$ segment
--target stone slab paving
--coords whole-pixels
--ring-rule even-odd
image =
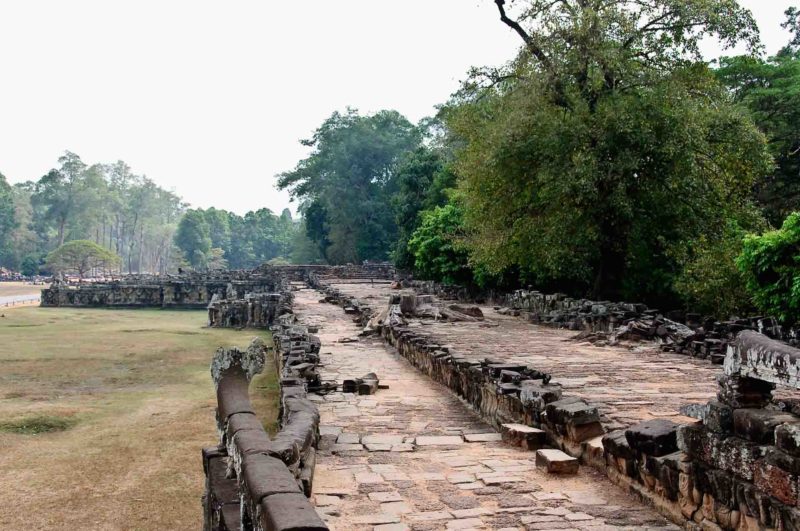
[[[691,403],[706,403],[715,396],[717,389],[716,376],[721,373],[721,368],[708,362],[673,353],[666,353],[648,345],[598,346],[572,340],[576,332],[532,324],[520,318],[498,314],[492,307],[481,306],[486,321],[479,323],[451,323],[412,319],[409,325],[436,339],[437,343],[448,346],[455,352],[477,359],[490,358],[505,362],[521,363],[552,374],[553,382],[562,384],[566,396],[577,396],[598,407],[608,430],[624,427],[653,418],[665,418],[682,423],[694,420],[679,415],[679,407]],[[391,293],[388,287],[351,284],[334,284],[342,292],[355,297],[368,299],[376,305]]]
[[[317,462],[314,483],[314,503],[333,530],[346,530],[533,529],[677,529],[656,513],[611,484],[595,470],[583,466],[576,476],[563,477],[550,475],[535,466],[535,454],[498,442],[494,430],[446,389],[427,378],[373,336],[340,344],[339,339],[357,337],[359,328],[339,306],[320,303],[321,293],[303,288],[295,293],[295,311],[302,322],[319,326],[323,378],[341,380],[375,372],[388,389],[380,389],[375,395],[361,396],[336,392],[316,399],[320,408],[322,443]]]

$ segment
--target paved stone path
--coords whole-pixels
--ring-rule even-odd
[[[374,337],[356,338],[360,329],[340,307],[319,302],[320,292],[303,288],[295,294],[294,310],[303,323],[319,326],[323,378],[339,381],[375,372],[388,387],[368,397],[335,392],[316,399],[321,410],[323,441],[317,462],[314,484],[314,503],[333,530],[532,529],[678,529],[588,467],[581,467],[578,476],[564,477],[552,476],[534,467],[534,454],[503,444],[494,430],[446,389],[427,378]],[[389,295],[384,286],[359,285],[379,300]],[[338,342],[342,339],[359,339],[352,342]]]
[[[498,314],[492,307],[482,306],[486,321],[481,323],[451,323],[412,319],[409,325],[436,339],[436,343],[449,346],[453,352],[477,359],[489,358],[515,363],[522,363],[553,375],[553,382],[563,385],[565,396],[577,396],[598,407],[608,431],[628,426],[650,418],[662,417],[681,423],[694,420],[679,415],[679,407],[691,403],[707,403],[717,392],[716,376],[722,371],[719,366],[683,355],[663,352],[649,345],[604,347],[572,340],[577,332],[530,324],[521,318]],[[382,301],[392,292],[387,287],[340,283],[333,285],[344,293],[368,301],[376,307],[383,307]]]

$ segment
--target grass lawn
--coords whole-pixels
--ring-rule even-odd
[[[205,328],[205,312],[146,310],[96,310],[27,307],[7,311],[0,321],[0,495],[7,502],[2,514],[2,529],[198,529],[201,525],[200,497],[204,486],[199,449],[217,442],[214,414],[215,398],[208,365],[217,346],[246,346],[257,331],[236,331]],[[261,417],[271,429],[277,412],[277,382],[270,361],[265,372],[250,386]]]

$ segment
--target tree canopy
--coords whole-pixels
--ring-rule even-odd
[[[503,20],[522,37],[523,45],[517,60],[501,72],[476,71],[444,113],[452,132],[464,142],[455,162],[465,206],[465,220],[475,260],[496,272],[518,266],[538,286],[590,292],[596,297],[651,299],[671,298],[672,279],[680,267],[675,252],[730,216],[752,224],[749,191],[756,179],[770,168],[763,137],[745,114],[739,111],[705,65],[696,62],[699,38],[713,34],[729,45],[743,40],[754,47],[758,40],[751,14],[730,0],[676,2],[658,0],[629,2],[531,0],[518,7],[513,18],[504,1],[496,1]]]
[[[100,270],[104,272],[117,268],[121,262],[120,257],[107,249],[91,241],[85,240],[72,240],[62,245],[47,256],[47,265],[53,272],[76,273],[81,279],[89,272],[93,270]]]
[[[405,154],[421,143],[420,130],[396,111],[381,111],[373,115],[363,116],[353,109],[343,114],[335,112],[317,129],[312,137],[301,142],[312,149],[312,153],[293,170],[279,175],[278,188],[289,190],[293,198],[301,200],[301,208],[306,214],[306,228],[308,237],[317,243],[323,256],[332,263],[359,262],[365,260],[384,260],[388,258],[396,232],[389,199],[396,186],[396,169]]]

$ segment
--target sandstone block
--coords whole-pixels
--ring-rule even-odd
[[[799,419],[790,414],[775,411],[759,409],[738,409],[733,411],[733,415],[734,433],[744,439],[759,443],[774,443],[775,439],[775,428],[781,424],[788,422],[797,422]]]
[[[510,444],[521,447],[527,450],[535,450],[541,448],[545,442],[545,432],[539,429],[521,424],[503,424],[501,427],[501,434],[503,439]]]
[[[305,496],[299,492],[291,494],[275,494],[264,499],[259,506],[258,520],[265,531],[327,531],[328,527],[320,518],[316,511]]]
[[[559,450],[543,449],[536,452],[536,466],[546,469],[548,473],[561,474],[573,474],[577,473],[579,465],[577,459],[570,456]]]
[[[800,457],[800,424],[796,423],[792,423],[790,424],[784,424],[776,427],[775,432],[775,442],[778,449],[788,454],[796,457]]]
[[[678,425],[671,421],[664,419],[656,419],[643,422],[626,430],[625,435],[629,444],[632,449],[651,456],[660,457],[674,452],[678,450],[677,441],[677,429]]]

